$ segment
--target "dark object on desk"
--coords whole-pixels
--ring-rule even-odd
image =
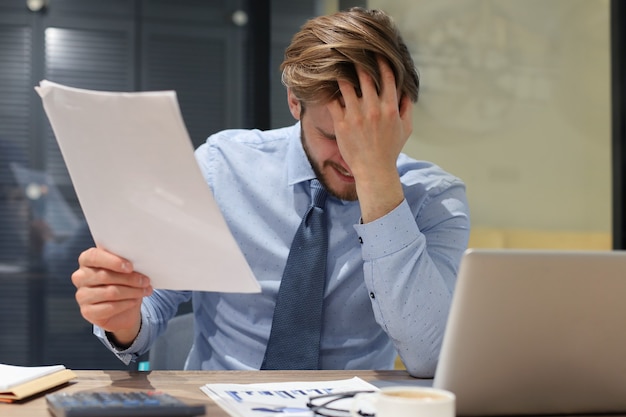
[[[463,257],[433,386],[451,391],[456,394],[457,415],[511,415],[624,413],[626,409],[626,333],[623,326],[626,313],[626,251],[492,250],[469,250]]]
[[[51,412],[57,417],[178,417],[204,415],[206,410],[204,405],[189,405],[174,397],[165,393],[154,391],[145,392],[139,391],[135,392],[87,392],[50,394],[46,396],[46,401]]]
[[[346,399],[352,399],[355,395],[365,393],[371,393],[375,391],[346,391],[348,392],[328,393],[309,397],[309,400],[306,405],[313,412],[315,416],[330,417],[350,414],[350,409],[337,408],[336,403]],[[375,414],[358,410],[357,415],[364,417],[375,417]]]

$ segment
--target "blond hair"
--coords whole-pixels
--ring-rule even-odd
[[[373,78],[378,92],[381,87],[381,77],[376,55],[386,59],[393,71],[397,87],[402,95],[407,95],[414,102],[418,100],[419,78],[409,51],[391,17],[381,10],[370,10],[357,7],[326,16],[320,16],[307,21],[293,38],[285,53],[285,58],[281,65],[283,84],[290,89],[298,99],[305,103],[309,102],[326,103],[341,96],[336,79],[350,80],[360,95],[359,82],[354,64],[361,66]]]

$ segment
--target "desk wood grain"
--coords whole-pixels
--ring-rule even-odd
[[[401,383],[401,382],[417,381],[402,370],[384,371],[161,371],[137,372],[94,370],[75,371],[78,377],[70,383],[53,391],[58,392],[100,391],[119,392],[134,390],[158,390],[163,391],[190,403],[206,404],[206,416],[219,417],[229,416],[205,394],[200,390],[201,386],[208,383],[250,383],[300,381],[317,381],[345,379],[357,376],[369,382],[384,381]],[[50,417],[45,400],[45,393],[20,403],[8,404],[0,404],[0,417]]]

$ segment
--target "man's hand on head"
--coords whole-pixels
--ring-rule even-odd
[[[397,159],[412,131],[412,102],[406,95],[400,96],[396,87],[393,71],[384,58],[377,57],[381,75],[381,90],[378,94],[373,78],[359,66],[356,67],[360,85],[360,98],[351,82],[344,80],[338,80],[343,102],[336,100],[326,104],[333,120],[335,133],[340,153],[354,176],[364,222],[369,222],[384,215],[399,205],[404,198],[396,164]]]

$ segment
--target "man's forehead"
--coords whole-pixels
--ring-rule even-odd
[[[323,128],[319,126],[316,126],[316,130],[323,136],[329,139],[336,140],[336,137],[334,133],[334,128],[333,131],[328,131]]]
[[[302,117],[307,120],[308,124],[319,133],[328,137],[334,137],[334,123],[330,112],[326,104],[308,104]]]

